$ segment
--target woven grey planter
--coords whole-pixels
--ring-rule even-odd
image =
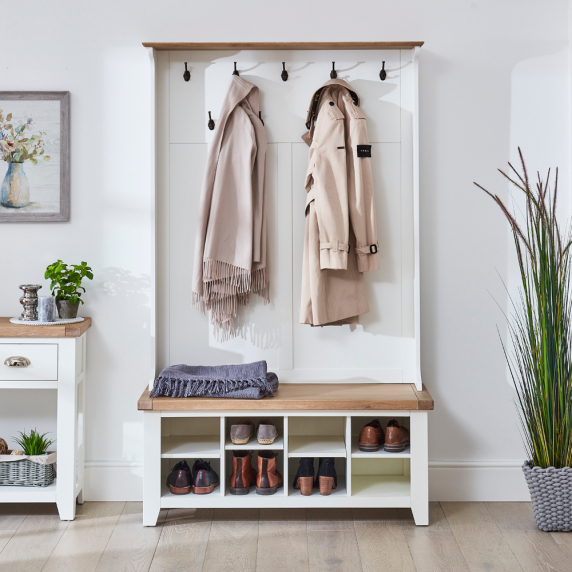
[[[522,467],[530,493],[535,521],[539,529],[547,532],[554,531],[572,531],[572,467],[566,467],[557,469],[553,467],[546,468],[534,467],[527,460]]]
[[[49,485],[54,481],[55,475],[55,469],[54,464],[44,465],[33,462],[27,459],[11,462],[4,462],[0,463],[0,486],[22,486],[35,487],[33,486],[45,487]]]

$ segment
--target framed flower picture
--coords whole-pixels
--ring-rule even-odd
[[[0,222],[63,222],[69,220],[70,206],[69,113],[69,92],[0,92]]]

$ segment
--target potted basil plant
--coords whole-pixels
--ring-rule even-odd
[[[82,285],[83,278],[93,279],[92,269],[84,262],[78,265],[68,265],[59,260],[48,266],[45,272],[45,278],[51,280],[50,289],[55,297],[60,319],[72,319],[77,317],[78,308],[80,303],[84,303],[80,296],[85,293],[85,289]]]
[[[557,169],[552,191],[549,185],[551,171],[543,181],[538,173],[537,183],[530,180],[522,154],[519,148],[522,172],[518,172],[509,162],[511,174],[501,173],[518,191],[523,193],[526,205],[522,215],[526,219],[521,225],[500,199],[479,185],[498,205],[510,224],[517,255],[521,281],[518,298],[511,298],[512,310],[507,318],[512,348],[503,347],[516,392],[516,402],[528,457],[523,466],[524,475],[530,491],[536,525],[543,531],[572,531],[572,293],[570,285],[571,227],[562,235],[556,216],[558,181]]]

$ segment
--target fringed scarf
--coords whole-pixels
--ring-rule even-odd
[[[269,303],[269,288],[266,259],[267,236],[266,209],[266,183],[265,176],[267,141],[265,131],[259,116],[259,88],[239,77],[233,75],[221,110],[208,156],[199,209],[199,222],[196,235],[192,295],[193,306],[203,312],[210,310],[215,337],[222,342],[236,336],[235,319],[239,306],[248,304],[250,292],[256,293]]]

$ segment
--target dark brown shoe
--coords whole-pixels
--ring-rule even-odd
[[[359,450],[366,452],[371,452],[378,451],[383,445],[385,436],[379,420],[373,420],[365,426],[362,429],[359,436]]]
[[[409,430],[404,427],[400,426],[396,420],[391,420],[388,424],[386,430],[384,447],[385,451],[392,452],[401,452],[410,446],[410,435]]]
[[[283,479],[281,475],[277,470],[276,465],[276,453],[269,451],[264,451],[260,450],[258,456],[258,474],[256,480],[256,493],[262,495],[271,495],[276,493],[277,489],[283,486]]]
[[[184,460],[177,463],[171,470],[170,474],[168,475],[166,484],[169,488],[171,493],[180,495],[189,494],[191,491],[192,474],[191,469]]]
[[[230,480],[230,494],[237,495],[244,495],[249,493],[250,487],[256,484],[257,475],[256,470],[252,467],[251,460],[251,452],[235,450],[233,454],[233,471]]]

